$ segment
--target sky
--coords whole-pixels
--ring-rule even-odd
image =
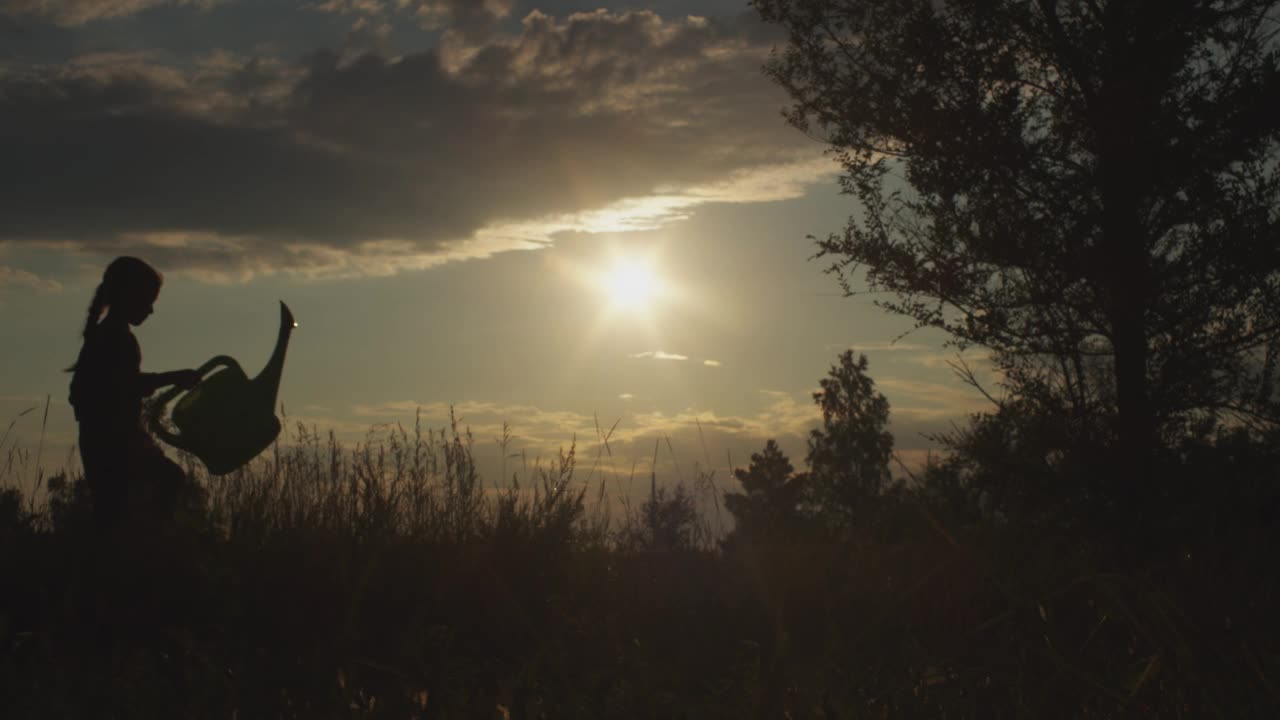
[[[807,236],[838,232],[858,207],[836,187],[839,168],[820,143],[784,123],[785,94],[760,71],[782,33],[760,22],[745,1],[597,2],[486,0],[0,0],[0,426],[9,427],[5,448],[36,449],[45,468],[65,465],[77,430],[65,396],[89,300],[107,262],[124,253],[145,258],[167,278],[154,315],[136,331],[148,372],[193,367],[218,354],[231,354],[253,375],[275,343],[277,299],[289,303],[299,324],[290,344],[280,396],[288,417],[352,443],[386,422],[442,427],[451,409],[473,433],[483,469],[493,475],[504,421],[511,431],[509,450],[547,458],[576,440],[580,458],[597,455],[597,425],[614,429],[608,450],[617,466],[647,468],[660,443],[659,474],[687,481],[695,465],[727,476],[774,437],[800,468],[807,432],[821,420],[811,394],[845,348],[866,353],[878,388],[890,399],[896,447],[910,465],[936,445],[925,436],[945,430],[988,402],[954,376],[944,338],[876,308],[874,294],[845,297]]]

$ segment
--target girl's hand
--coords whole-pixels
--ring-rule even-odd
[[[200,382],[202,378],[201,374],[195,369],[186,369],[173,372],[172,384],[183,389],[190,389]]]

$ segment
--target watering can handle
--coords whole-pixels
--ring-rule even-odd
[[[168,430],[161,421],[164,411],[172,400],[187,389],[176,386],[172,386],[151,400],[148,415],[152,431],[166,442],[176,446],[180,442],[179,438]],[[238,367],[237,361],[227,355],[220,355],[212,358],[198,368],[196,372],[203,378],[208,375],[210,371],[222,367]]]

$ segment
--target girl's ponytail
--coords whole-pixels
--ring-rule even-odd
[[[95,327],[96,327],[107,304],[106,294],[103,283],[99,283],[94,294],[88,310],[88,315],[83,332],[83,337],[87,340]]]
[[[144,295],[158,293],[163,281],[161,274],[141,259],[129,256],[121,256],[112,261],[105,270],[102,281],[97,287],[90,305],[83,335],[87,339],[100,320],[104,310],[114,302],[123,298],[134,297],[140,293]]]
[[[84,353],[84,349],[88,344],[89,339],[101,318],[103,312],[107,305],[107,294],[104,288],[104,283],[99,283],[95,291],[88,310],[88,314],[82,335],[86,343],[82,347],[80,356],[73,365],[65,369],[66,372],[76,372]]]

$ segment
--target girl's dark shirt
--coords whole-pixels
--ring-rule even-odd
[[[81,350],[71,382],[70,399],[77,420],[83,429],[87,426],[118,433],[134,430],[142,431],[141,355],[139,345],[126,322],[112,322],[109,318],[90,331]]]

